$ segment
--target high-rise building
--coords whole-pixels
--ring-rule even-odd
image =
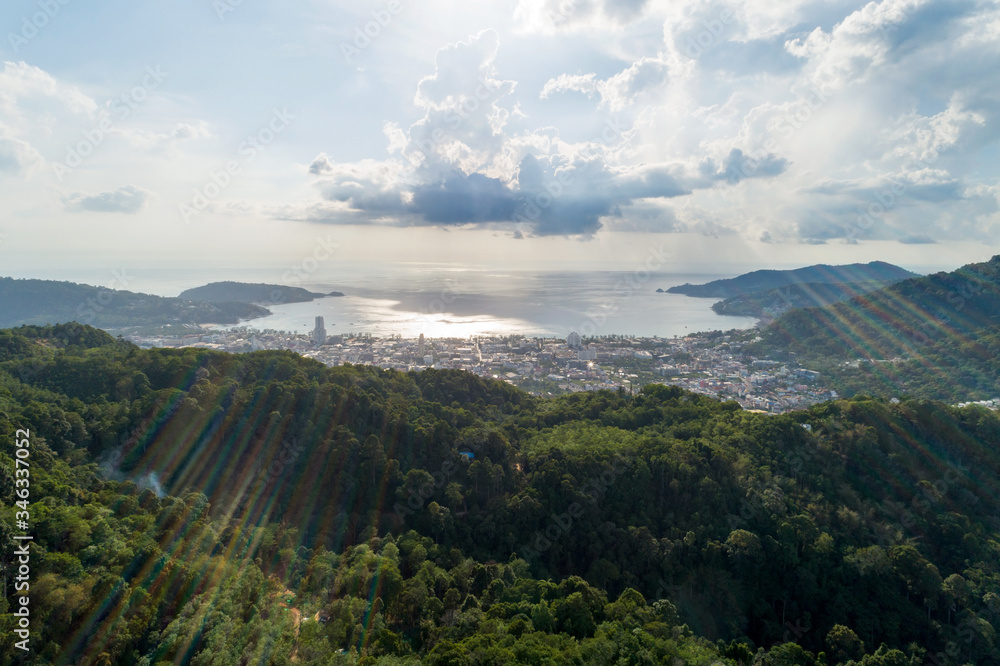
[[[425,355],[425,337],[422,333],[419,335],[418,348],[418,355],[422,357]]]
[[[581,336],[575,330],[568,335],[567,340],[567,345],[571,348],[581,348]]]
[[[315,319],[315,327],[312,333],[313,342],[317,345],[322,345],[326,343],[327,337],[327,333],[325,327],[324,317],[318,315]]]

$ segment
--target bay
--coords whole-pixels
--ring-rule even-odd
[[[699,299],[656,291],[687,282],[700,283],[732,275],[705,275],[603,271],[496,271],[474,268],[428,266],[401,268],[381,275],[357,274],[339,282],[305,283],[300,286],[325,293],[336,290],[347,294],[343,297],[329,297],[306,303],[269,305],[273,315],[245,323],[250,327],[305,333],[313,329],[316,316],[323,316],[328,334],[360,333],[380,337],[396,335],[411,339],[422,334],[433,338],[521,334],[527,336],[564,337],[573,330],[585,335],[682,336],[692,332],[752,327],[757,322],[754,318],[719,316],[710,309],[715,299]]]

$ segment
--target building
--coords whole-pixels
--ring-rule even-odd
[[[317,345],[322,345],[326,343],[327,339],[327,333],[325,327],[324,317],[318,315],[315,319],[315,327],[312,333],[313,342]]]
[[[425,337],[422,333],[419,335],[418,346],[418,355],[422,357],[425,355]]]
[[[575,330],[569,333],[567,340],[567,345],[571,348],[577,349],[581,347],[581,336]]]

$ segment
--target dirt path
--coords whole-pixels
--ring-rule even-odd
[[[299,632],[303,617],[301,610],[295,607],[291,606],[285,601],[280,601],[279,606],[287,610],[292,615],[296,641],[296,646],[293,652],[290,656],[290,661],[294,662],[298,662],[298,648],[297,641],[299,636]],[[290,598],[295,597],[295,593],[285,587],[284,591],[274,593],[274,598]],[[317,613],[317,622],[320,613]]]
[[[298,661],[298,642],[299,631],[302,620],[302,613],[298,608],[289,608],[289,612],[292,613],[295,632],[296,644],[295,648],[290,656],[290,661],[294,662]]]

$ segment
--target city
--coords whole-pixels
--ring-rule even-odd
[[[804,408],[837,397],[837,392],[823,387],[819,373],[788,363],[750,357],[741,350],[756,337],[753,331],[699,333],[680,338],[645,338],[613,336],[585,339],[573,331],[564,339],[515,336],[436,339],[427,338],[405,339],[400,337],[378,338],[362,335],[327,335],[323,318],[317,316],[315,328],[310,335],[248,328],[187,331],[183,334],[160,336],[130,335],[130,340],[141,347],[196,347],[239,353],[272,349],[288,349],[328,365],[361,364],[407,372],[430,368],[464,370],[482,377],[505,381],[535,395],[544,396],[583,391],[612,390],[635,391],[649,383],[676,385],[696,393],[737,401],[744,409],[778,413]]]

